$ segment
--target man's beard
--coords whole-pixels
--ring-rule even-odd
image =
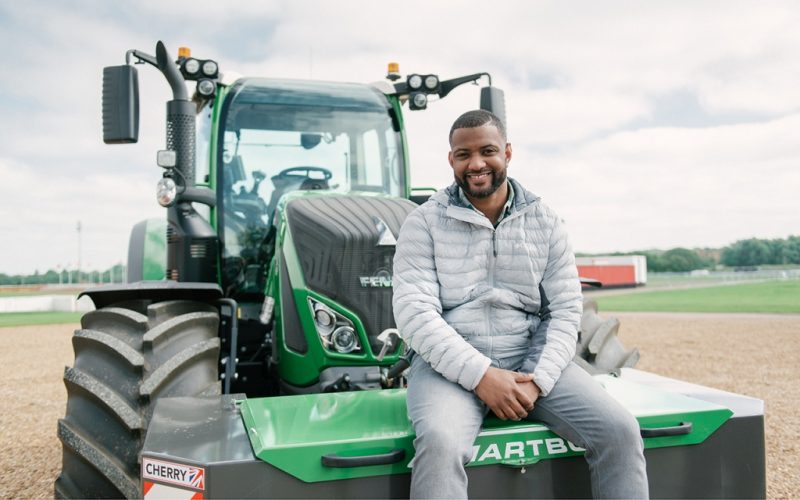
[[[468,173],[466,173],[461,177],[455,176],[455,180],[457,184],[467,196],[477,199],[481,199],[489,197],[492,194],[507,180],[507,168],[505,167],[500,170],[492,170],[492,184],[482,190],[472,190],[466,178]]]

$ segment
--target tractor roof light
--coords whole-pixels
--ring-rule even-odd
[[[427,91],[432,92],[437,90],[439,86],[439,79],[437,75],[428,75],[424,77],[424,85]]]
[[[183,58],[187,58],[191,57],[191,49],[188,47],[183,46],[178,48],[178,57],[179,59]]]
[[[202,67],[201,67],[203,75],[210,78],[216,77],[218,72],[218,65],[215,61],[211,60],[207,60],[202,63]]]
[[[423,83],[423,77],[417,74],[412,74],[407,77],[407,83],[408,87],[412,90],[418,90],[422,87]]]
[[[156,195],[158,203],[163,207],[168,207],[173,205],[177,196],[177,186],[174,180],[170,177],[162,177],[157,184],[157,190]]]
[[[213,80],[207,79],[200,79],[197,84],[197,92],[204,97],[208,98],[214,95],[216,88],[216,84]]]
[[[427,108],[428,98],[426,94],[422,92],[415,92],[411,94],[411,98],[409,102],[409,108],[412,110],[423,110]]]
[[[182,66],[184,70],[187,75],[192,76],[197,75],[200,70],[201,64],[197,59],[191,58],[187,58],[182,62]]]

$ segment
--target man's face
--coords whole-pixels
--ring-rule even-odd
[[[464,191],[467,196],[473,198],[486,198],[493,194],[507,179],[507,166],[512,154],[511,145],[505,141],[495,126],[488,124],[478,127],[457,129],[453,132],[448,160],[454,171],[455,181]]]

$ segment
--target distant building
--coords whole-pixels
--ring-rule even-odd
[[[625,256],[607,256],[575,257],[579,276],[583,278],[590,278],[600,281],[604,288],[617,287],[633,287],[645,285],[647,280],[647,266],[646,257],[642,255],[629,255]]]

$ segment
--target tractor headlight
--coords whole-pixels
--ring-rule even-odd
[[[312,305],[314,312],[314,320],[316,328],[321,336],[326,337],[332,333],[336,325],[336,317],[335,313],[321,303],[317,303]]]
[[[324,347],[328,350],[340,353],[348,353],[361,350],[360,341],[352,323],[348,319],[331,309],[331,308],[315,299],[309,298],[308,301],[313,317],[315,329]]]
[[[348,326],[340,326],[331,334],[331,342],[336,350],[341,353],[349,353],[356,349],[358,343],[356,334],[352,327]]]
[[[170,207],[174,202],[177,195],[177,186],[174,180],[169,177],[162,177],[157,184],[157,192],[156,194],[158,203],[163,207]]]

